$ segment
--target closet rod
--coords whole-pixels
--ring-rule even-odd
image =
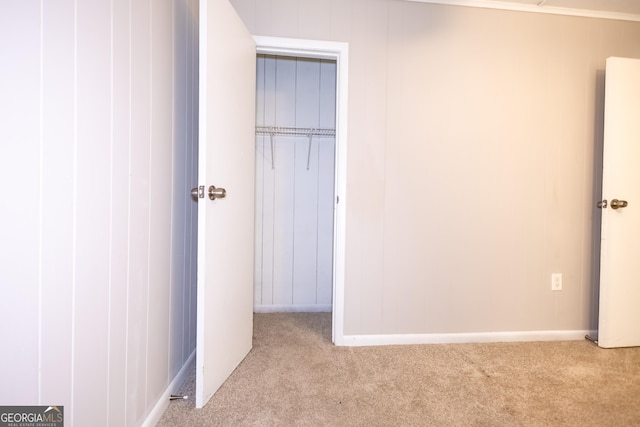
[[[335,129],[325,128],[310,128],[288,127],[264,126],[256,126],[256,134],[259,135],[282,136],[307,136],[330,137],[335,137]]]

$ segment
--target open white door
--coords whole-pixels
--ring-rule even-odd
[[[640,263],[637,258],[640,253],[640,150],[640,60],[621,58],[609,58],[606,63],[603,168],[603,199],[599,204],[602,209],[601,236],[601,259],[598,346],[606,348],[640,346]]]
[[[196,396],[196,407],[202,408],[252,348],[253,292],[255,157],[255,43],[232,7],[227,0],[200,0],[199,134],[198,211]],[[225,189],[227,194],[212,201],[209,195],[222,195]]]

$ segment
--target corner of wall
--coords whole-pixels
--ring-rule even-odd
[[[173,380],[159,398],[145,420],[142,425],[144,427],[153,427],[159,422],[170,403],[170,398],[173,393],[180,388],[183,383],[185,382],[195,365],[195,350],[194,350]]]

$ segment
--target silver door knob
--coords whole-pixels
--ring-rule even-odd
[[[610,203],[610,207],[613,209],[623,208],[628,206],[628,202],[624,200],[613,199]]]
[[[193,188],[191,191],[191,195],[193,199],[193,200],[197,201],[200,198],[204,198],[205,196],[205,186],[198,186],[200,187]]]
[[[226,190],[223,188],[216,188],[214,185],[210,186],[208,190],[209,197],[212,201],[218,198],[222,198],[226,197]]]

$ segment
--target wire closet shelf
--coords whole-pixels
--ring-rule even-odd
[[[335,129],[325,128],[311,128],[289,127],[263,126],[256,126],[256,135],[281,136],[307,136],[330,137],[335,137]]]
[[[270,137],[271,159],[271,168],[275,169],[274,158],[274,149],[273,138],[279,136],[304,136],[308,137],[308,148],[307,165],[306,169],[309,170],[312,141],[314,137],[327,138],[335,138],[335,129],[327,128],[310,128],[288,127],[264,126],[256,126],[256,135],[265,135]]]

